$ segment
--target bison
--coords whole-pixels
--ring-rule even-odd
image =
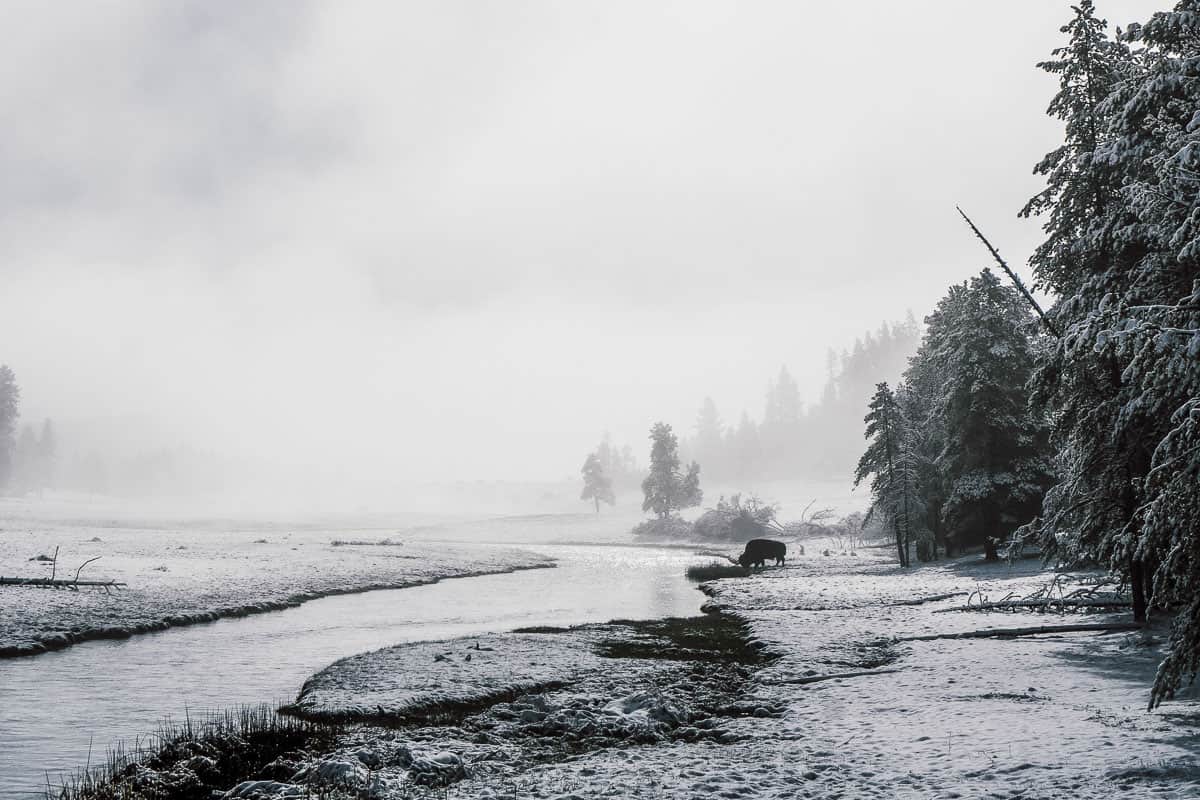
[[[742,567],[748,569],[754,566],[765,568],[767,559],[774,559],[777,566],[784,563],[787,549],[783,542],[766,539],[753,539],[746,544],[743,554],[739,557],[738,562]]]

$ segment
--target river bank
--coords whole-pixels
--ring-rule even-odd
[[[657,797],[1024,798],[1195,797],[1200,790],[1200,705],[1193,690],[1151,713],[1143,711],[1166,632],[1162,624],[1135,632],[1065,632],[1038,636],[954,639],[928,636],[1025,627],[1125,621],[1125,615],[955,612],[969,598],[1028,594],[1056,578],[1067,592],[1095,575],[1056,575],[1034,562],[986,565],[973,556],[902,572],[880,551],[854,555],[806,556],[757,575],[706,583],[708,620],[586,626],[578,629],[541,629],[387,648],[340,661],[310,679],[289,712],[348,725],[325,747],[287,754],[292,775],[253,776],[260,780],[221,788],[232,797],[277,797],[339,783],[347,793],[410,798],[435,785],[437,797]]]
[[[188,527],[156,528],[43,523],[23,529],[0,529],[0,576],[50,577],[51,564],[37,558],[58,552],[57,577],[71,579],[79,565],[90,559],[99,559],[85,567],[80,578],[113,580],[127,585],[109,590],[101,588],[59,589],[17,586],[0,587],[0,658],[31,656],[92,640],[128,638],[139,634],[292,608],[317,598],[423,585],[451,578],[463,578],[553,566],[553,560],[516,547],[493,547],[412,540],[401,532],[382,530],[263,529],[203,530]]]

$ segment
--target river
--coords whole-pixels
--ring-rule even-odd
[[[529,547],[559,560],[556,568],[444,581],[432,585],[323,598],[284,611],[137,636],[129,640],[89,642],[40,656],[0,661],[0,797],[42,797],[48,782],[53,785],[91,760],[96,763],[119,741],[132,742],[154,732],[162,720],[236,705],[291,701],[306,678],[333,661],[346,656],[402,642],[449,638],[540,624],[568,625],[622,618],[644,619],[697,614],[704,598],[684,576],[685,568],[699,559],[686,550],[631,547],[537,544]]]

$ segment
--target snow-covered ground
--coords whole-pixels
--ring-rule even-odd
[[[128,584],[121,589],[82,588],[77,591],[15,586],[0,587],[0,656],[23,655],[61,647],[90,638],[116,638],[173,626],[285,608],[319,596],[419,584],[449,577],[506,571],[550,564],[546,558],[514,547],[484,547],[415,540],[413,534],[424,526],[356,529],[219,522],[149,522],[64,519],[26,513],[0,516],[0,576],[50,577],[50,564],[32,559],[58,551],[57,577],[70,579],[85,560],[100,557],[82,571],[81,580],[112,580]],[[389,544],[333,545],[335,540]]]
[[[724,580],[708,586],[712,607],[746,623],[753,639],[778,657],[762,665],[703,659],[596,658],[596,628],[565,634],[523,634],[389,649],[343,661],[309,683],[307,701],[330,710],[349,710],[369,719],[373,705],[384,715],[427,707],[430,724],[396,730],[360,727],[347,734],[340,750],[312,762],[365,759],[364,773],[382,796],[409,791],[412,782],[430,782],[428,759],[442,759],[449,797],[598,797],[1083,798],[1200,796],[1200,709],[1192,692],[1150,714],[1144,710],[1165,632],[1068,633],[1049,636],[900,641],[907,637],[972,630],[1119,620],[1113,614],[934,613],[963,603],[977,589],[993,600],[1038,589],[1054,577],[1034,562],[988,566],[971,557],[903,572],[889,563],[887,550],[865,550],[854,556],[809,555],[749,578]],[[433,714],[446,699],[476,698],[480,707],[446,717]],[[875,674],[806,683],[808,677],[860,670]],[[630,642],[645,639],[645,631],[624,631]],[[521,696],[522,687],[559,681]],[[912,601],[952,593],[956,596],[919,603]]]

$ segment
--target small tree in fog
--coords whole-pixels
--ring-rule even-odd
[[[583,484],[581,499],[594,501],[596,512],[599,513],[599,505],[601,501],[611,505],[616,503],[611,480],[605,472],[600,458],[596,452],[589,454],[582,468]]]
[[[919,533],[920,516],[923,509],[922,501],[917,491],[915,463],[911,438],[895,395],[886,383],[879,383],[864,421],[866,425],[865,437],[869,440],[869,446],[860,459],[855,475],[855,487],[871,475],[872,506],[868,516],[883,515],[893,526],[899,562],[903,566],[909,566],[909,546]]]
[[[6,365],[0,365],[0,491],[9,484],[12,474],[14,439],[14,434],[19,413],[20,392],[13,371]]]
[[[699,480],[699,463],[693,462],[688,466],[686,474],[681,473],[677,438],[670,425],[660,422],[654,425],[650,433],[652,444],[650,459],[650,471],[642,484],[644,495],[643,510],[652,512],[660,518],[664,518],[681,509],[700,505],[703,495]]]

